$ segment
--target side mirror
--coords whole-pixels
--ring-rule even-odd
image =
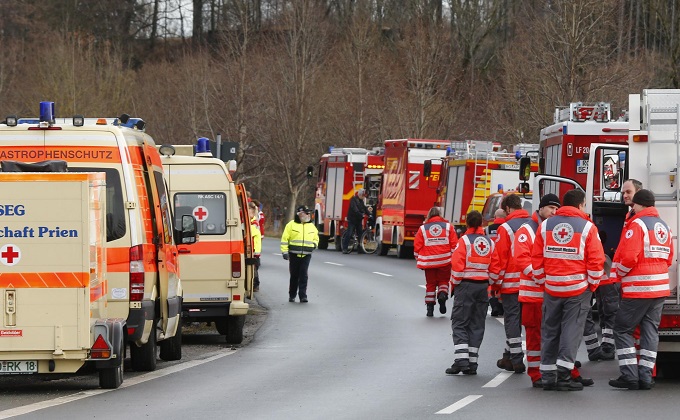
[[[313,176],[313,166],[308,166],[306,170],[306,176],[311,179]]]
[[[423,171],[423,175],[428,178],[431,174],[432,168],[432,161],[430,160],[425,160],[424,163]]]
[[[195,218],[191,215],[183,215],[181,220],[182,224],[181,229],[176,230],[177,236],[177,241],[176,241],[179,246],[181,244],[186,245],[196,243],[197,239],[197,223]]]
[[[530,177],[531,173],[531,159],[528,157],[521,157],[519,163],[519,179],[522,181],[528,181]]]

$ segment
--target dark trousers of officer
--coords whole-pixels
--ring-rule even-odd
[[[488,308],[488,295],[487,290],[488,282],[483,281],[464,280],[454,287],[454,302],[451,317],[452,333],[454,348],[455,366],[468,367],[475,370],[478,365],[478,352],[484,336],[486,315]]]
[[[586,317],[584,329],[583,336],[586,346],[587,351],[590,356],[597,354],[601,351],[597,332],[595,326],[596,325],[594,321],[593,316],[592,306],[589,306],[589,310]],[[588,299],[589,305],[592,300],[593,293],[589,291],[585,292],[589,295]]]
[[[620,299],[620,283],[600,285],[596,291],[596,297],[598,305],[599,322],[602,330],[602,350],[611,353],[614,349],[614,335],[613,330],[617,311],[618,311]]]
[[[260,283],[259,276],[260,258],[255,258],[254,273],[254,287],[255,289],[259,288]]]
[[[578,296],[568,297],[554,297],[545,292],[543,306],[543,317],[541,331],[541,372],[543,383],[555,383],[556,380],[565,381],[570,379],[570,373],[573,368],[577,352],[583,335],[587,314],[590,309],[590,300],[592,293],[587,290]]]
[[[503,357],[511,359],[513,365],[518,365],[523,363],[524,354],[522,349],[521,326],[521,306],[518,300],[519,293],[513,293],[511,294],[501,294],[504,313],[504,325],[506,337],[506,350]]]
[[[289,291],[289,298],[295,298],[298,293],[300,298],[307,298],[308,269],[311,259],[311,255],[293,254],[291,252],[289,260],[289,270],[290,274]]]
[[[621,374],[626,381],[639,381],[651,383],[652,379],[652,373],[656,360],[659,339],[658,334],[658,327],[660,322],[663,305],[665,297],[645,299],[634,299],[626,298],[622,299],[615,319],[614,334],[615,343]],[[640,328],[640,339],[639,362],[637,359],[633,332],[638,324]]]

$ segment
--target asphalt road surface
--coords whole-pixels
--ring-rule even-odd
[[[499,371],[495,364],[505,346],[502,319],[488,317],[476,376],[448,376],[443,372],[454,361],[449,315],[440,315],[436,309],[434,318],[425,318],[424,276],[412,260],[399,260],[393,255],[344,255],[335,251],[315,251],[310,268],[309,303],[288,303],[288,263],[281,258],[276,238],[264,238],[260,275],[262,284],[256,300],[267,310],[267,317],[248,344],[234,349],[222,343],[215,334],[184,339],[190,354],[174,364],[160,363],[158,371],[144,374],[127,373],[122,387],[112,391],[98,390],[95,376],[46,382],[6,376],[0,380],[0,417],[75,419],[87,418],[108,419],[154,418],[171,419],[216,418],[245,419],[415,419],[430,418],[523,419],[532,418],[605,419],[652,416],[656,419],[678,419],[680,415],[680,381],[659,380],[653,391],[616,390],[607,385],[607,380],[618,376],[617,361],[589,362],[583,344],[578,355],[583,364],[582,375],[594,378],[596,384],[582,392],[547,392],[533,388],[527,375]]]

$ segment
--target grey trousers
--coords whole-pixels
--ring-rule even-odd
[[[610,353],[614,348],[614,335],[613,330],[617,311],[618,311],[620,299],[620,283],[600,285],[596,291],[596,298],[598,303],[599,321],[602,332],[602,349]]]
[[[588,354],[591,355],[596,352],[597,352],[600,347],[599,341],[592,312],[592,308],[590,305],[592,298],[593,293],[589,291],[584,292],[589,295],[588,299],[589,305],[589,310],[586,317],[585,325],[584,329],[583,336]]]
[[[628,381],[636,381],[651,382],[653,369],[655,364],[658,346],[658,327],[660,322],[663,305],[665,297],[646,299],[634,299],[626,298],[622,299],[616,316],[614,328],[614,336],[620,372],[624,379]],[[633,332],[638,324],[640,328],[640,339],[639,362],[636,357],[636,351],[633,336]]]
[[[476,368],[478,364],[478,351],[483,339],[485,328],[485,323],[488,307],[488,283],[480,281],[462,281],[459,285],[455,286],[453,307],[451,317],[451,324],[454,347],[455,366]]]
[[[541,362],[540,369],[544,383],[551,383],[557,380],[569,380],[571,371],[574,367],[575,358],[583,335],[586,317],[590,307],[590,298],[593,294],[588,290],[579,295],[571,297],[554,297],[547,293],[544,294],[543,315],[541,330]]]
[[[521,326],[521,306],[518,300],[518,293],[513,294],[501,294],[504,313],[504,325],[506,337],[506,351],[503,356],[508,357],[508,351],[511,360],[514,365],[519,364],[523,362],[524,354],[522,349]]]

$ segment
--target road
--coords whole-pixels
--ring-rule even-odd
[[[512,419],[568,417],[573,418],[630,418],[633,413],[644,415],[647,410],[657,419],[678,419],[680,382],[659,380],[654,391],[617,391],[607,385],[607,379],[619,376],[616,361],[588,362],[584,345],[579,352],[583,375],[595,378],[595,385],[584,392],[548,392],[532,388],[527,375],[502,372],[494,365],[504,346],[502,319],[487,318],[485,339],[480,349],[478,376],[448,376],[443,372],[454,361],[448,314],[425,318],[423,273],[415,268],[414,260],[399,260],[395,256],[347,255],[328,250],[315,252],[310,267],[309,303],[289,303],[287,293],[287,262],[281,259],[276,238],[265,238],[258,302],[268,309],[268,317],[249,345],[235,350],[216,344],[213,352],[142,375],[127,375],[122,388],[111,391],[98,390],[95,385],[72,384],[70,391],[49,383],[32,384],[22,377],[20,389],[7,390],[10,382],[2,380],[0,418],[22,413],[19,418],[96,418],[100,419],[141,418],[185,419],[191,418],[276,419],[409,419],[446,418]]]

